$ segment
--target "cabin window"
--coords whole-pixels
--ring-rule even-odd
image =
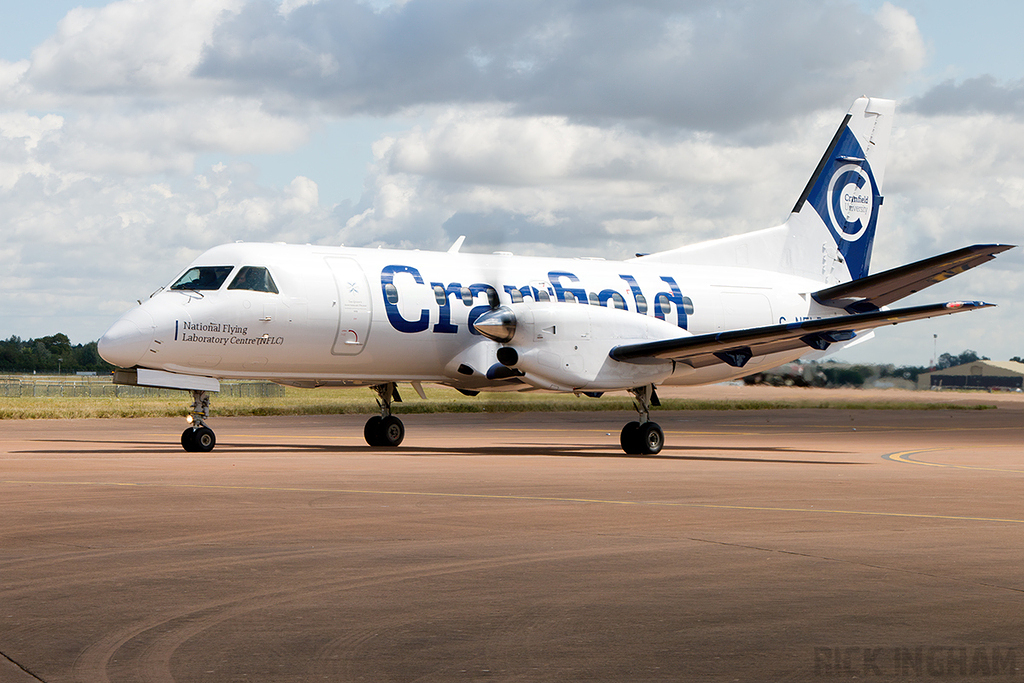
[[[658,294],[656,297],[655,304],[656,314],[661,315],[667,315],[671,310],[671,303],[667,294]]]
[[[510,290],[510,294],[512,303],[522,303],[524,299],[522,292],[519,288],[514,288]]]
[[[176,281],[169,289],[174,290],[181,290],[204,291],[218,290],[226,280],[234,267],[230,266],[200,266],[191,268]]]
[[[537,289],[537,301],[548,302],[550,301],[550,296],[546,289]]]
[[[671,306],[672,302],[667,294],[662,293],[657,296],[656,303],[656,308],[661,314],[666,315],[671,311]],[[686,315],[692,315],[694,310],[692,300],[688,297],[682,297],[680,307]]]
[[[268,270],[264,267],[250,266],[245,266],[241,268],[228,287],[229,290],[245,290],[272,293],[277,294],[279,291],[275,283]]]
[[[384,286],[384,292],[388,302],[391,304],[397,304],[399,300],[399,295],[397,287],[392,283],[386,283]]]
[[[621,294],[617,292],[613,292],[611,299],[615,308],[622,310],[627,310],[626,302],[624,298]]]
[[[433,285],[433,291],[435,295],[435,300],[438,305],[439,306],[443,307],[447,305],[447,299],[446,292],[444,287],[440,285]]]
[[[493,287],[488,287],[486,293],[488,304],[492,309],[500,307],[500,303],[497,291]]]
[[[601,305],[600,299],[599,295],[595,292],[589,292],[589,301],[590,305],[598,306]]]
[[[648,309],[646,299],[643,295],[639,293],[635,295],[637,310],[638,314],[645,315]]]
[[[461,287],[461,297],[465,306],[469,307],[473,305],[473,294],[469,287]]]

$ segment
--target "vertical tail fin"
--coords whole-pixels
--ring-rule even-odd
[[[787,234],[781,265],[783,270],[833,283],[859,279],[868,274],[879,209],[882,203],[881,189],[895,103],[891,100],[862,97],[855,101],[798,200],[786,224]]]

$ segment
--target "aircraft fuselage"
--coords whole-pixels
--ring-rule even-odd
[[[122,318],[139,329],[138,340],[117,362],[124,367],[139,366],[184,374],[228,378],[259,378],[300,385],[375,384],[384,381],[423,381],[476,390],[524,389],[522,382],[487,378],[499,344],[482,336],[471,324],[497,305],[546,302],[564,318],[569,306],[597,306],[656,319],[667,337],[768,325],[832,314],[808,297],[821,283],[763,270],[646,263],[643,258],[615,261],[288,245],[239,243],[211,248],[188,268],[221,267],[228,273],[218,289],[164,289]],[[665,363],[660,382],[698,384],[741,376],[797,358],[806,351],[754,358],[742,369],[726,366],[697,369]],[[267,268],[278,292],[229,288],[232,278],[245,266]],[[596,357],[586,357],[590,344],[566,363],[606,362],[608,349],[601,345]],[[616,334],[593,324],[589,330],[565,330],[590,343],[591,335]],[[627,377],[620,386],[589,386],[585,381],[569,389],[627,389],[633,382]]]

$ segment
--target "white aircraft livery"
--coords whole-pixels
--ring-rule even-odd
[[[370,447],[398,447],[406,430],[391,408],[400,398],[397,383],[410,383],[421,397],[423,382],[448,385],[471,397],[482,391],[555,391],[598,396],[604,392],[627,391],[633,396],[638,418],[622,428],[620,442],[626,454],[657,454],[664,444],[663,431],[649,418],[659,384],[696,385],[731,380],[802,358],[819,357],[871,337],[876,327],[989,307],[989,303],[966,301],[890,309],[888,304],[990,260],[1013,245],[974,245],[880,273],[868,274],[895,102],[874,97],[855,100],[784,225],[621,261],[459,253],[462,237],[446,252],[244,243],[221,245],[202,254],[168,285],[116,321],[98,342],[101,356],[117,367],[115,383],[191,390],[193,401],[181,442],[186,451],[211,451],[217,440],[208,425],[211,393],[219,391],[221,379],[262,379],[296,387],[367,386],[375,392],[382,411],[368,420],[363,433]]]

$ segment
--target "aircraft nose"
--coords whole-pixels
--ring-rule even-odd
[[[98,352],[103,359],[117,367],[130,368],[138,364],[149,349],[153,338],[154,320],[150,314],[138,307],[127,313],[114,323],[98,341]]]

